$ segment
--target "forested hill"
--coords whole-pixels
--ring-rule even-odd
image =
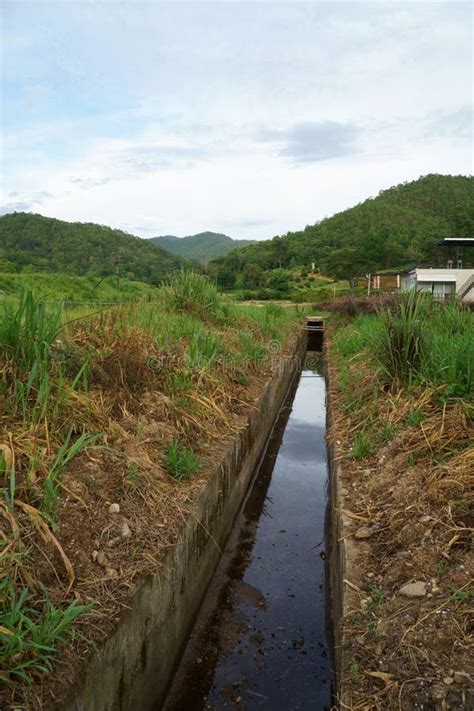
[[[443,257],[440,249],[435,247],[436,241],[446,236],[474,237],[474,181],[472,177],[430,174],[413,182],[401,184],[382,192],[377,196],[300,231],[260,242],[232,253],[211,263],[210,268],[223,286],[232,286],[237,274],[250,270],[254,271],[296,266],[309,269],[313,262],[322,273],[342,278],[375,270],[427,263],[436,265]]]
[[[12,213],[0,217],[0,272],[19,272],[26,271],[59,272],[74,275],[92,275],[101,276],[115,273],[115,255],[120,254],[119,272],[125,278],[157,284],[167,275],[180,269],[186,263],[181,258],[148,241],[116,229],[92,223],[71,223],[30,213]]]
[[[210,260],[223,256],[234,250],[253,243],[251,240],[235,240],[224,234],[207,231],[182,238],[169,235],[152,238],[150,241],[184,258],[197,261],[201,263],[206,263]]]

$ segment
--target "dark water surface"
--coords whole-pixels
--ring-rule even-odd
[[[206,709],[262,709],[266,711],[323,710],[331,707],[331,657],[326,625],[324,542],[327,495],[327,473],[325,435],[325,383],[321,373],[320,358],[309,352],[297,388],[289,396],[279,416],[256,478],[235,526],[191,637],[165,706],[166,711],[200,711]]]

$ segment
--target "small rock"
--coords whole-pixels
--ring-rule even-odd
[[[109,513],[119,513],[120,511],[120,505],[117,503],[111,503],[108,510],[109,510]]]
[[[107,544],[111,548],[116,546],[121,542],[122,538],[120,537],[117,537],[110,539]]]
[[[369,579],[371,579],[375,577],[375,574],[372,572],[368,572],[370,573],[367,573],[366,577]]]
[[[414,598],[423,597],[427,594],[426,583],[421,581],[409,583],[401,587],[399,591],[401,595],[410,598]]]
[[[443,682],[447,685],[450,685],[454,683],[454,678],[448,676],[443,678]]]
[[[117,570],[108,567],[107,569],[106,567],[105,574],[108,576],[106,577],[114,578],[118,578],[118,574]]]
[[[98,556],[98,552],[97,550],[93,550],[92,553],[92,561],[94,562],[96,561]]]
[[[355,532],[354,537],[357,539],[365,539],[369,538],[373,535],[373,531],[369,527],[365,527],[365,526],[360,528]]]
[[[458,683],[470,682],[471,678],[469,674],[465,672],[459,671],[455,671],[453,675],[454,680],[457,684]]]
[[[130,528],[126,522],[124,522],[121,527],[121,537],[124,538],[128,538],[132,536]]]
[[[106,567],[108,565],[108,561],[106,556],[104,552],[100,550],[97,554],[96,559],[97,563],[102,567]]]
[[[422,523],[426,523],[432,520],[432,517],[428,515],[424,515],[420,517],[419,520]]]

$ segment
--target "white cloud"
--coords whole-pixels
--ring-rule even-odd
[[[21,3],[8,3],[3,38],[5,63],[3,181],[15,195],[5,197],[5,205],[22,205],[60,218],[102,222],[148,236],[161,233],[188,234],[205,229],[230,232],[233,236],[261,238],[301,227],[393,184],[431,172],[469,173],[472,169],[470,149],[471,47],[470,5],[466,3],[203,3]]]

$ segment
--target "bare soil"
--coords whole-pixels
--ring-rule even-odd
[[[356,416],[345,407],[335,356],[329,344],[330,361],[331,403],[335,418],[328,436],[334,444],[341,474],[341,505],[345,513],[345,537],[349,552],[349,561],[344,584],[347,605],[343,621],[343,664],[339,700],[340,709],[442,711],[474,708],[472,611],[474,570],[472,549],[474,486],[474,426],[469,403],[442,401],[436,392],[392,393],[382,390],[376,406],[378,421],[391,423],[392,437],[363,459],[356,459],[351,448],[354,436],[365,424],[360,412]],[[413,581],[419,584],[420,597],[406,597],[400,590]],[[373,392],[374,374],[367,373],[357,387]],[[408,413],[416,409],[423,412],[421,423],[409,424]]]

